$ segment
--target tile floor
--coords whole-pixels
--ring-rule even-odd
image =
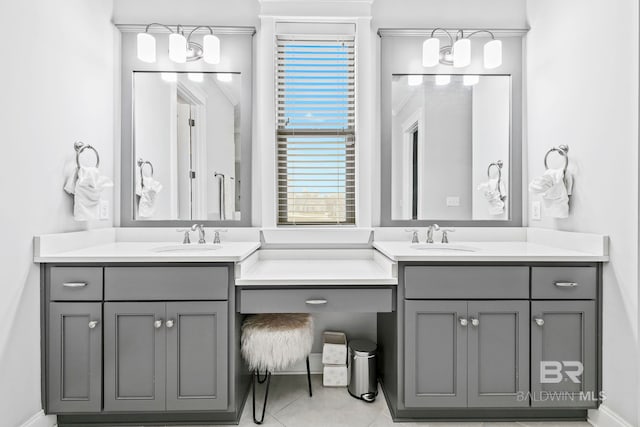
[[[508,423],[393,423],[383,395],[380,394],[374,403],[366,403],[351,397],[345,388],[323,388],[320,374],[312,376],[313,397],[309,398],[305,375],[283,375],[272,377],[267,408],[263,426],[268,427],[400,427],[404,426],[447,427],[592,427],[587,422],[560,422],[556,423],[544,422]],[[240,423],[242,427],[253,426],[251,395],[249,395]],[[263,394],[259,393],[256,397],[259,409],[262,405]]]

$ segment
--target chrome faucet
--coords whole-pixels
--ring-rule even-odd
[[[202,224],[193,224],[191,228],[192,231],[198,230],[199,232],[199,239],[197,243],[202,244],[206,243],[205,236],[205,232],[204,225]]]
[[[417,229],[405,229],[406,232],[411,232],[412,234],[412,238],[411,243],[414,244],[418,244],[419,242],[419,238],[418,234],[419,230]]]
[[[441,229],[442,234],[442,238],[441,243],[444,244],[445,244],[449,243],[448,234],[450,232],[455,232],[455,229],[449,228],[445,229]]]
[[[214,230],[214,237],[213,244],[219,244],[221,243],[220,234],[221,232],[225,232],[228,230],[224,229],[216,229],[218,230]]]
[[[427,238],[426,243],[434,243],[433,236],[434,231],[438,231],[440,228],[438,224],[433,224],[429,226],[427,230]]]

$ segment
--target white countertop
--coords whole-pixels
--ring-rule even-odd
[[[608,261],[608,256],[601,253],[584,252],[524,241],[514,241],[492,242],[484,241],[462,242],[454,242],[447,245],[451,248],[459,248],[461,251],[448,250],[446,244],[434,244],[433,248],[426,250],[413,248],[409,241],[375,241],[373,246],[382,253],[394,261],[451,262],[467,262],[471,261],[484,262],[599,262]],[[423,247],[429,245],[421,243]]]
[[[254,254],[238,265],[236,271],[236,286],[270,286],[317,285],[397,285],[396,264],[373,249],[357,249],[323,250],[304,249],[302,250],[262,250]]]
[[[157,252],[158,249],[177,247],[180,245],[175,242],[114,242],[98,245],[85,247],[73,250],[39,255],[34,257],[34,262],[63,263],[79,263],[144,262],[240,262],[257,250],[260,246],[260,242],[223,242],[218,249],[210,250],[199,250],[197,244],[191,244],[189,250]]]

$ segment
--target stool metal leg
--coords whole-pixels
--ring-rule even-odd
[[[265,377],[261,382],[260,380],[259,371],[255,370],[253,377],[253,391],[252,395],[253,405],[253,415],[254,423],[259,425],[263,423],[265,415],[270,384],[271,374],[267,369]],[[266,385],[265,394],[262,411],[261,418],[259,421],[256,417],[256,389],[257,385],[256,380],[256,376],[259,383],[264,383],[266,380]]]
[[[311,380],[310,367],[309,358],[307,355],[306,361],[307,375],[309,392],[309,396],[312,397],[312,389]]]
[[[268,370],[265,370],[265,375],[263,379],[261,381],[260,376],[260,371],[258,370],[255,371],[257,378],[257,380],[259,384],[263,384],[266,380],[267,378]]]

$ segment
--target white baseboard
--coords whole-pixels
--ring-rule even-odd
[[[26,421],[19,427],[52,427],[56,425],[56,416],[46,416],[42,410],[35,414]]]
[[[634,427],[619,415],[605,405],[601,405],[598,410],[589,410],[588,420],[590,424],[594,425],[596,427]]]
[[[323,370],[322,357],[322,353],[311,353],[309,357],[310,366],[310,370],[312,374],[322,374]],[[283,371],[274,372],[274,375],[287,375],[302,374],[306,374],[306,364],[305,360],[303,360]]]

